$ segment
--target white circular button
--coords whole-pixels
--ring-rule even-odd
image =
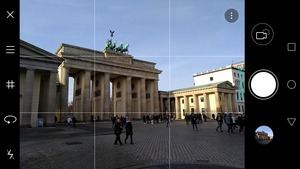
[[[249,81],[249,89],[253,96],[259,99],[264,100],[271,98],[273,96],[274,96],[278,89],[279,83],[278,85],[278,80],[274,73],[270,71],[265,69],[261,69],[252,74]]]

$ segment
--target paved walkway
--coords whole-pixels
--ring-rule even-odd
[[[239,133],[229,134],[225,132],[221,133],[216,132],[215,128],[217,124],[213,121],[204,123],[198,126],[198,131],[192,129],[192,125],[187,125],[182,121],[174,121],[168,129],[165,124],[144,124],[138,121],[134,121],[134,145],[128,144],[121,146],[113,144],[115,137],[113,134],[111,123],[107,122],[98,122],[94,127],[93,123],[82,124],[78,124],[76,128],[60,126],[53,128],[25,128],[21,129],[21,169],[94,169],[94,165],[98,169],[169,169],[186,169],[227,169],[244,168],[244,135]],[[123,142],[126,135],[122,133],[121,137]]]

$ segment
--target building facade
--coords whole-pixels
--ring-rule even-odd
[[[54,114],[56,106],[57,94],[56,96],[57,88],[57,68],[61,63],[60,59],[54,55],[38,47],[24,41],[20,40],[20,118],[20,122],[21,126],[27,126],[36,127],[38,124],[38,119],[43,119],[45,124],[54,124]]]
[[[232,83],[235,88],[236,110],[239,112],[244,112],[245,110],[244,102],[245,100],[245,74],[244,63],[242,62],[240,63],[232,64],[225,67],[223,67],[216,69],[211,70],[204,72],[197,73],[193,75],[194,79],[194,86],[198,86],[211,84],[220,82],[224,81],[228,81]]]
[[[198,86],[194,86],[189,88],[185,88],[171,91],[166,94],[165,93],[160,94],[161,100],[162,105],[161,110],[169,110],[176,115],[176,119],[184,119],[186,115],[193,113],[198,113],[205,114],[208,118],[212,118],[213,115],[217,116],[217,113],[224,112],[236,112],[235,87],[228,81],[220,82],[206,85]]]

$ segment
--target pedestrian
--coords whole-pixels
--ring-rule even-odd
[[[111,117],[112,127],[113,129],[116,121],[116,116],[115,115]]]
[[[132,137],[133,133],[133,129],[132,122],[128,119],[125,126],[126,132],[126,137],[124,141],[126,145],[127,143],[128,136],[130,136],[130,144],[133,144]]]
[[[244,115],[240,115],[238,118],[238,125],[240,126],[239,131],[239,133],[242,133],[244,130],[245,120]]]
[[[197,124],[197,119],[195,114],[193,112],[190,117],[193,129],[194,131],[195,127],[198,131]]]
[[[54,122],[55,120],[54,126],[56,127],[57,122],[57,118],[58,117],[54,116]]]
[[[212,114],[212,117],[214,121],[215,119],[215,114]]]
[[[72,116],[73,127],[76,127],[76,119],[74,115],[73,118]]]
[[[67,127],[70,127],[72,122],[72,118],[70,117],[68,117],[67,120]]]
[[[170,119],[170,114],[166,114],[166,123],[167,123],[166,127],[169,127]]]
[[[185,117],[186,123],[188,126],[189,124],[189,115],[187,113]]]
[[[220,132],[223,132],[222,128],[223,120],[223,115],[220,113],[218,113],[216,119],[216,120],[218,124],[217,128],[216,129],[217,133],[219,130],[220,128]]]
[[[225,118],[225,122],[228,128],[227,131],[229,133],[233,133],[232,124],[233,126],[232,115],[231,113],[230,113],[226,115]]]
[[[203,116],[204,122],[207,122],[207,117],[205,113],[203,113]]]
[[[117,145],[119,141],[120,147],[122,145],[121,138],[120,136],[123,128],[122,127],[121,120],[118,118],[116,121],[114,128],[114,132],[116,136],[116,138],[114,144]]]
[[[146,117],[147,116],[143,115],[143,121],[145,125],[146,123]]]

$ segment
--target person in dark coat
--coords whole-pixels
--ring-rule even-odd
[[[216,129],[217,133],[219,130],[220,128],[220,132],[223,132],[222,128],[223,120],[223,115],[220,113],[218,113],[216,119],[216,120],[218,124],[217,128]]]
[[[207,122],[207,117],[205,113],[203,113],[203,116],[204,122]]]
[[[190,116],[191,121],[193,129],[194,131],[195,127],[198,131],[197,124],[197,119],[195,114],[193,112]]]
[[[123,130],[121,120],[118,118],[115,124],[114,128],[114,132],[116,136],[116,138],[114,144],[117,145],[119,141],[119,143],[121,146],[122,144],[120,136],[122,132],[122,128]]]
[[[125,126],[126,132],[126,137],[124,141],[126,145],[127,144],[127,140],[130,135],[130,144],[133,144],[132,137],[133,133],[133,129],[132,122],[128,119]]]
[[[212,117],[214,121],[215,119],[215,114],[212,114]]]
[[[75,117],[75,116],[72,117],[73,127],[76,127],[76,123],[77,121]]]
[[[226,124],[228,128],[227,132],[229,133],[233,133],[233,128],[232,127],[233,125],[232,114],[230,113],[226,115],[224,119]]]

